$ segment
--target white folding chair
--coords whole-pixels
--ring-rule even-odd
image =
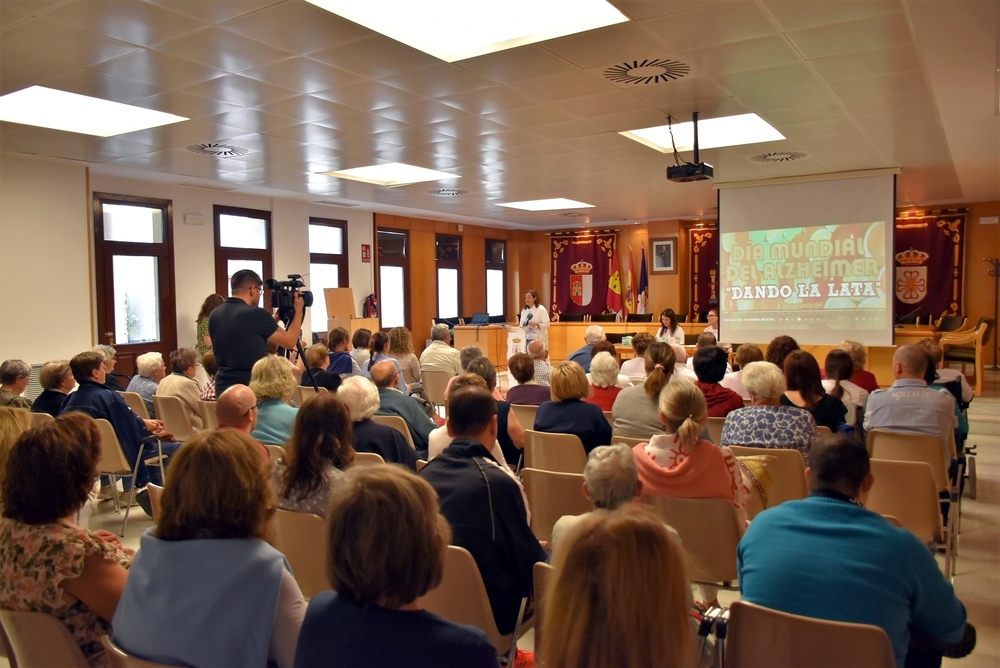
[[[79,646],[63,622],[53,615],[42,612],[32,612],[0,610],[0,624],[3,630],[3,638],[8,659],[12,668],[88,668],[89,664]]]
[[[117,486],[117,479],[131,477],[131,483],[125,510],[121,534],[124,538],[131,507],[135,499],[136,489],[137,471],[142,458],[145,443],[140,443],[135,465],[130,465],[117,437],[113,427],[109,421],[97,418],[96,422],[101,436],[102,453],[98,468],[99,474],[110,476],[114,503],[116,513],[120,513],[121,507]]]
[[[415,449],[415,445],[413,439],[409,426],[402,417],[394,415],[379,415],[375,414],[371,419],[376,422],[393,428],[400,432],[406,439],[410,446]]]

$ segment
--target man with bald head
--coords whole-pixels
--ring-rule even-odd
[[[253,392],[247,385],[237,384],[229,387],[219,396],[216,402],[216,413],[219,429],[226,428],[232,428],[249,435],[256,426],[259,411],[256,398]],[[269,458],[269,453],[264,445],[260,445],[263,455]]]
[[[548,351],[545,341],[541,339],[535,339],[528,344],[527,349],[527,353],[532,360],[535,368],[534,376],[534,380],[538,385],[551,385],[551,368],[548,359]]]
[[[429,418],[415,399],[400,392],[397,387],[399,372],[393,359],[386,359],[375,364],[371,370],[371,378],[378,390],[380,405],[375,414],[402,417],[408,426],[417,452],[421,458],[426,459],[430,433],[437,425]]]

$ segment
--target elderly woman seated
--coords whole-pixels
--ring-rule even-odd
[[[551,398],[551,392],[549,386],[540,384],[534,380],[535,368],[532,358],[525,353],[517,353],[508,359],[508,373],[518,385],[508,388],[507,400],[512,404],[537,406]]]
[[[602,411],[611,411],[616,398],[622,389],[617,383],[619,378],[618,365],[614,357],[607,352],[598,352],[592,359],[589,380],[591,384],[589,396],[584,400],[600,407]]]
[[[342,400],[348,409],[352,423],[352,443],[355,451],[378,454],[387,462],[403,464],[412,470],[416,470],[417,455],[406,439],[398,430],[370,419],[380,407],[380,398],[377,387],[369,379],[359,376],[352,376],[345,379],[337,392],[338,398]]]
[[[302,384],[309,387],[314,381],[317,387],[322,387],[334,393],[340,387],[342,379],[340,374],[331,372],[327,369],[330,363],[330,352],[327,346],[321,343],[316,343],[305,349],[305,356],[308,369],[302,375]]]
[[[0,406],[30,409],[32,405],[31,401],[22,396],[30,381],[31,368],[27,363],[21,360],[12,359],[4,361],[0,366]]]
[[[32,412],[49,414],[54,416],[59,414],[68,394],[77,386],[68,361],[64,360],[46,362],[39,374],[39,382],[43,388],[43,392],[37,397],[31,407]]]
[[[106,376],[105,382],[103,383],[106,388],[115,391],[123,391],[124,389],[118,379],[119,374],[113,374],[117,361],[116,351],[114,347],[102,344],[93,347],[91,350],[101,355],[103,362],[103,366]]]
[[[577,362],[566,361],[555,365],[551,370],[551,390],[552,400],[541,404],[537,410],[534,427],[534,431],[573,434],[579,437],[587,454],[599,445],[608,445],[611,441],[611,427],[599,407],[582,401],[589,395],[590,387],[583,369]]]
[[[157,386],[156,393],[159,396],[176,397],[180,400],[194,429],[199,430],[203,428],[203,422],[200,411],[200,400],[201,388],[195,377],[197,372],[198,354],[194,348],[181,348],[170,353],[171,374],[163,378]]]
[[[781,405],[781,399],[785,391],[785,377],[781,370],[771,362],[755,362],[748,365],[742,372],[743,383],[749,393],[752,405],[729,413],[725,421],[721,437],[721,445],[737,445],[757,447],[797,449],[805,455],[808,451],[811,442],[816,435],[816,424],[809,412],[799,407]]]
[[[166,367],[161,353],[153,351],[139,355],[136,359],[137,374],[132,378],[125,391],[139,394],[142,399],[151,418],[156,418],[155,407],[152,398],[156,392],[159,384],[166,375]]]
[[[282,444],[291,438],[298,409],[290,405],[289,401],[298,385],[291,363],[286,358],[275,356],[267,356],[257,361],[252,368],[250,387],[258,401],[259,412],[256,426],[251,433],[252,437],[265,444]]]

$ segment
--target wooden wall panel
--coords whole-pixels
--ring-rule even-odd
[[[461,317],[469,316],[476,312],[482,312],[486,310],[486,291],[485,238],[482,234],[467,234],[462,234],[461,306]]]

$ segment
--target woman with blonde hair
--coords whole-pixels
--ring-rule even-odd
[[[276,510],[274,493],[268,479],[268,465],[260,456],[256,442],[235,428],[200,433],[185,443],[172,458],[163,492],[159,524],[142,534],[140,554],[136,558],[113,620],[114,641],[130,654],[159,663],[205,668],[212,666],[293,666],[296,646],[306,604],[283,555],[267,543],[268,525]]]
[[[7,462],[11,449],[23,433],[32,428],[31,416],[27,410],[7,407],[0,407],[0,484],[1,486],[5,475]]]
[[[578,435],[587,453],[599,446],[610,444],[612,435],[611,428],[599,406],[584,401],[590,393],[590,386],[583,368],[575,362],[565,361],[551,367],[551,394],[552,400],[542,403],[537,410],[534,427],[535,431]]]
[[[644,355],[646,374],[643,384],[623,389],[618,395],[612,406],[612,413],[615,436],[635,438],[649,438],[652,434],[662,433],[662,424],[660,420],[658,404],[660,393],[674,375],[676,355],[669,344],[657,341],[649,344]]]
[[[626,506],[616,511],[597,511],[586,516],[569,531],[554,556],[555,573],[546,591],[540,619],[544,631],[539,635],[538,660],[550,668],[602,668],[609,666],[624,668],[685,668],[695,665],[695,635],[689,622],[690,592],[683,549],[661,520],[648,510],[632,506]]]
[[[404,379],[410,392],[416,392],[422,388],[422,380],[419,360],[414,353],[413,341],[411,333],[406,327],[395,327],[390,330],[389,334],[390,350],[389,357],[396,360],[401,368]]]
[[[250,387],[257,399],[259,411],[257,425],[250,435],[261,443],[282,445],[292,436],[298,408],[291,406],[289,402],[298,384],[291,363],[283,357],[269,355],[257,361],[252,368]]]

